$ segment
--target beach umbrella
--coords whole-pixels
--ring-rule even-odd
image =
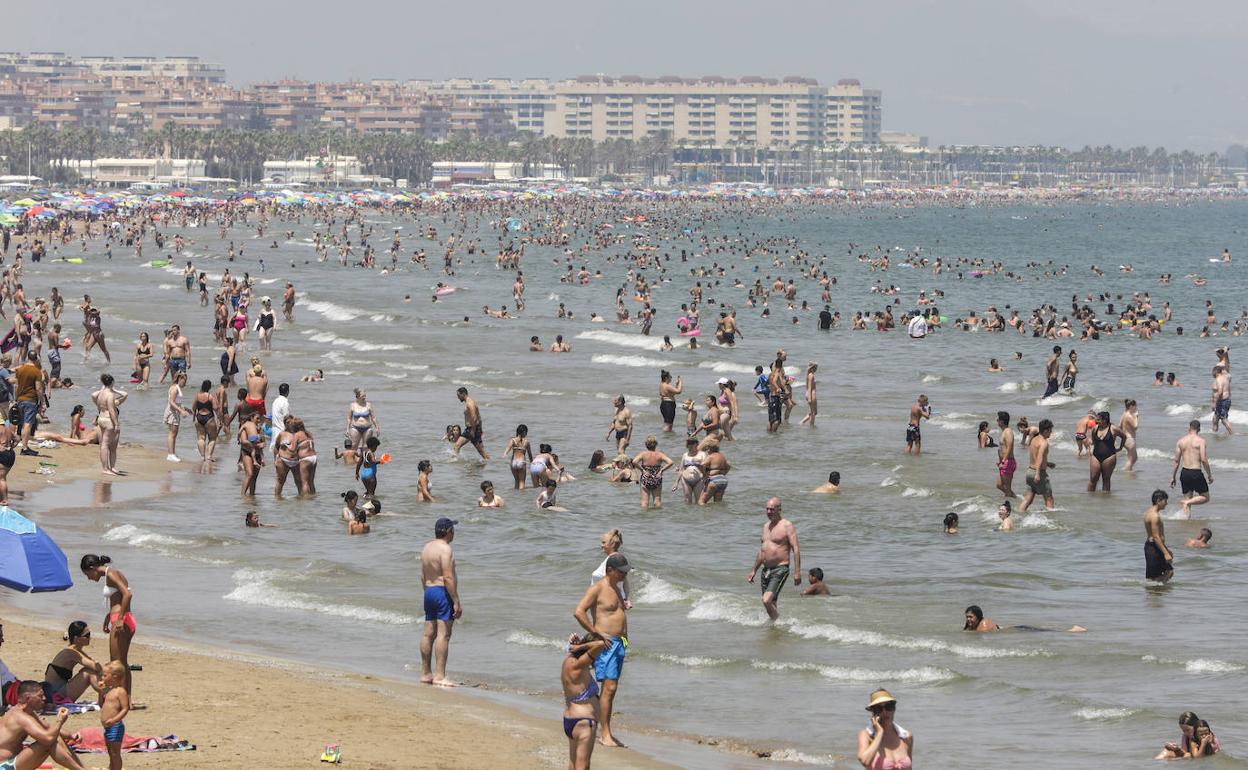
[[[0,584],[21,592],[43,592],[68,590],[72,584],[66,556],[51,538],[31,521],[7,506],[0,506]]]
[[[25,198],[17,201],[14,201],[12,205],[15,206],[26,207],[30,207],[38,205],[37,201],[29,198]]]

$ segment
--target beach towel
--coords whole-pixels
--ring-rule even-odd
[[[179,739],[175,734],[163,737],[147,736],[135,736],[126,734],[122,742],[122,753],[143,753],[169,751],[185,751],[196,750],[196,746],[188,741]],[[80,730],[80,741],[71,744],[71,748],[77,753],[86,753],[103,754],[107,751],[102,728],[94,727]]]

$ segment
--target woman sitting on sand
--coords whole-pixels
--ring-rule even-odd
[[[69,625],[65,638],[67,645],[57,653],[45,670],[44,689],[52,703],[74,702],[89,688],[91,677],[102,674],[102,665],[85,653],[85,648],[91,642],[91,632],[87,623],[83,621],[74,621]],[[74,669],[80,665],[81,669],[75,674]]]

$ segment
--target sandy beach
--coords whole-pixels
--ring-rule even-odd
[[[566,741],[559,728],[559,705],[551,702],[548,715],[535,716],[457,693],[362,675],[338,673],[295,664],[234,655],[213,655],[189,650],[185,644],[150,640],[141,630],[130,657],[145,668],[135,674],[136,699],[149,707],[126,718],[128,735],[178,735],[199,747],[193,752],[126,755],[127,767],[173,767],[190,770],[227,767],[304,768],[315,765],[326,743],[341,744],[344,765],[359,768],[549,768],[566,766]],[[60,630],[51,629],[51,620],[18,614],[4,608],[5,641],[0,656],[17,675],[36,678],[62,644]],[[651,760],[637,752],[599,750],[594,756],[594,766],[621,770],[675,767]],[[70,718],[74,729],[99,726],[97,713]],[[90,766],[107,766],[107,757],[88,755],[83,760]]]

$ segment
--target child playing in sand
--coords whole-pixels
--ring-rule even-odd
[[[126,667],[121,661],[113,660],[103,666],[103,672],[97,683],[92,682],[100,694],[99,700],[100,714],[104,737],[109,758],[109,770],[122,770],[122,760],[121,753],[125,730],[124,719],[131,707],[129,695],[124,686]]]

